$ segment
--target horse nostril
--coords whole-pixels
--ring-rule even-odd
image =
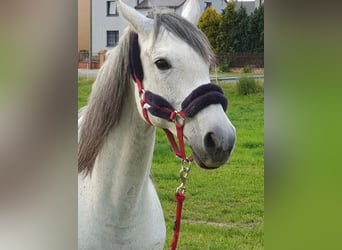
[[[213,160],[218,161],[226,161],[230,154],[233,149],[235,142],[235,136],[234,138],[230,138],[227,142],[223,141],[223,139],[213,132],[208,132],[204,137],[203,142],[206,152],[210,155]]]
[[[208,153],[213,153],[217,150],[216,149],[218,143],[217,138],[214,133],[210,132],[206,134],[204,138],[204,145]]]

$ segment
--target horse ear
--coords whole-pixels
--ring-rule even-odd
[[[146,17],[137,11],[133,8],[124,3],[122,0],[120,0],[116,3],[118,4],[118,9],[120,14],[129,24],[133,29],[133,30],[139,34],[144,35],[149,35],[153,28],[153,20]]]
[[[197,24],[199,20],[201,14],[200,7],[198,0],[187,0],[183,8],[181,16],[193,24],[197,26]]]

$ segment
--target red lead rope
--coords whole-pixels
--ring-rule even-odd
[[[185,184],[188,178],[189,170],[190,172],[191,161],[188,162],[190,166],[186,167],[184,165],[184,160],[182,163],[182,167],[180,173],[181,184],[176,190],[175,197],[177,205],[176,208],[176,216],[175,220],[174,229],[173,239],[170,248],[170,250],[174,250],[176,249],[180,233],[181,221],[183,203],[185,199],[185,191],[186,189]]]
[[[170,246],[170,250],[176,250],[179,237],[180,234],[181,222],[183,203],[185,199],[185,183],[187,179],[190,168],[191,167],[185,168],[182,163],[182,168],[180,174],[180,178],[182,182],[180,186],[177,189],[175,194],[176,206],[176,215],[175,222],[173,232],[174,230],[172,242]],[[174,136],[168,129],[164,129],[165,134],[166,134],[170,144],[176,156],[182,159],[183,163],[185,162],[192,163],[192,157],[187,158],[186,156],[184,142],[183,127],[183,123],[179,122],[176,117],[175,121],[178,141],[178,146],[175,140]],[[184,114],[180,114],[183,119],[186,119],[182,115]]]
[[[180,192],[176,192],[175,194],[175,198],[177,203],[176,212],[176,217],[174,227],[174,233],[172,242],[170,248],[170,250],[175,250],[177,246],[178,241],[180,232],[181,220],[182,211],[183,201],[185,200],[185,196],[184,194]]]

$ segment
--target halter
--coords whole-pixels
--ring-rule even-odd
[[[174,237],[170,249],[176,249],[180,228],[182,205],[185,198],[185,185],[190,169],[190,165],[193,160],[192,156],[188,157],[186,155],[184,143],[184,135],[183,131],[186,119],[193,117],[199,112],[211,104],[221,104],[224,111],[226,111],[228,103],[227,99],[224,95],[222,89],[218,86],[210,83],[201,85],[190,93],[182,102],[180,111],[176,110],[166,99],[161,96],[144,89],[143,84],[144,73],[140,57],[140,47],[138,43],[138,35],[135,33],[131,34],[129,55],[130,59],[130,70],[134,81],[137,85],[143,116],[145,120],[149,125],[153,126],[153,125],[149,117],[149,113],[160,118],[167,120],[174,123],[177,131],[178,145],[177,144],[174,136],[168,129],[163,128],[174,153],[178,158],[182,159],[182,167],[180,172],[181,184],[177,189],[175,195],[177,202],[175,226],[174,227]],[[190,164],[188,168],[183,165],[186,162]]]
[[[160,96],[144,89],[142,81],[143,82],[144,75],[140,57],[140,48],[138,42],[138,36],[135,32],[131,37],[130,44],[130,49],[129,53],[130,57],[130,68],[132,76],[137,86],[143,115],[145,120],[148,124],[153,126],[148,113],[158,117],[175,123],[178,141],[178,146],[172,133],[167,129],[163,128],[164,131],[176,156],[187,162],[192,161],[192,157],[186,157],[184,142],[184,138],[183,129],[186,119],[193,117],[201,110],[212,104],[221,104],[225,112],[227,108],[227,99],[224,95],[222,90],[219,86],[212,84],[203,84],[191,92],[184,100],[181,105],[181,110],[179,111],[174,108],[167,100]]]

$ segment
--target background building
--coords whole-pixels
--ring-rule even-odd
[[[101,66],[101,64],[104,60],[100,60],[101,55],[104,57],[105,52],[115,47],[118,43],[119,39],[127,25],[124,19],[118,15],[118,12],[116,4],[117,0],[78,0],[78,40],[79,62],[79,67],[84,68],[96,68]],[[174,12],[180,14],[186,0],[124,0],[124,2],[146,16],[152,16],[155,7],[164,12]],[[200,7],[202,12],[208,7],[213,7],[218,13],[222,13],[227,5],[228,0],[200,0]],[[249,1],[237,2],[237,9],[242,5],[246,7],[248,15],[255,10],[254,9],[264,2],[264,0],[257,0],[253,1]]]
[[[108,50],[116,46],[123,31],[127,26],[127,24],[118,14],[116,6],[116,0],[110,1],[96,0],[92,0],[92,38],[92,53],[95,54],[102,50]],[[162,9],[163,11],[180,13],[186,0],[125,0],[125,3],[132,7],[133,7],[146,16],[151,15],[152,9],[156,6]],[[226,0],[200,0],[201,10],[204,11],[206,7],[211,6],[221,13],[226,6]]]

